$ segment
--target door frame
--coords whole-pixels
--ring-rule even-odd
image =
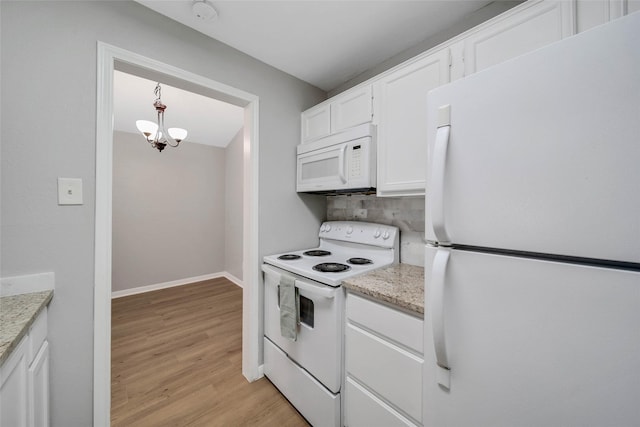
[[[193,73],[99,41],[97,47],[96,164],[94,282],[94,323],[93,426],[98,427],[110,426],[111,372],[111,295],[112,241],[112,181],[113,159],[113,78],[115,69],[130,68],[159,74],[205,90],[216,98],[244,108],[243,175],[243,315],[242,338],[242,373],[250,382],[262,377],[262,367],[259,363],[259,303],[258,208],[258,129],[259,97],[255,95]]]

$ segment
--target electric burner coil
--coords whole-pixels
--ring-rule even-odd
[[[321,263],[313,266],[313,270],[321,272],[332,273],[337,273],[347,271],[352,268],[347,265],[339,263]]]

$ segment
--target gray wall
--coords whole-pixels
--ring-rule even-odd
[[[114,132],[113,167],[113,196],[112,291],[118,291],[214,273],[223,272],[225,268],[225,149],[187,142],[183,142],[177,149],[167,148],[161,153],[150,147],[139,134]]]
[[[442,31],[414,46],[392,57],[373,67],[341,85],[329,91],[329,96],[333,96],[373,77],[401,63],[446,41],[502,13],[523,2],[525,0],[499,0],[493,2],[482,8],[467,15],[456,24]]]
[[[2,132],[1,165],[2,277],[49,271],[56,274],[56,291],[50,307],[51,371],[51,415],[53,427],[90,426],[92,422],[94,236],[95,217],[96,45],[98,40],[147,56],[260,96],[260,206],[260,255],[311,245],[317,238],[317,229],[326,209],[324,201],[297,196],[294,189],[295,166],[295,147],[300,140],[299,113],[325,99],[325,93],[242,53],[132,2],[73,1],[15,2],[2,0],[1,18]],[[84,206],[57,206],[55,178],[59,177],[82,177],[84,184]]]
[[[225,214],[225,236],[224,243],[225,265],[225,271],[241,280],[243,279],[242,271],[243,239],[243,220],[242,216],[243,208],[243,151],[244,145],[243,130],[241,129],[228,146],[225,151],[225,198],[224,202]]]

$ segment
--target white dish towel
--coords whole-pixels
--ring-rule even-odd
[[[280,327],[282,336],[293,341],[297,341],[297,327],[299,320],[299,296],[297,288],[295,286],[295,280],[293,277],[283,274],[280,279],[279,288],[280,310]]]

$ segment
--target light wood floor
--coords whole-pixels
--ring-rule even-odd
[[[309,426],[303,418],[265,377],[251,384],[241,375],[241,345],[242,289],[223,278],[116,299],[112,303],[112,367],[111,426]]]

